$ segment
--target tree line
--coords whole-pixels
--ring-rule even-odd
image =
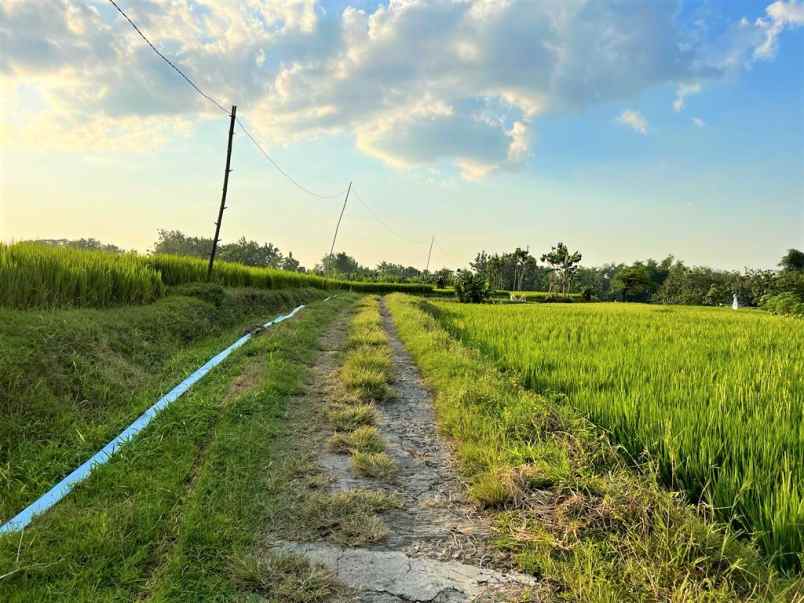
[[[741,305],[756,306],[766,297],[786,292],[804,295],[804,252],[791,248],[779,262],[780,270],[746,269],[742,271],[720,270],[702,266],[690,266],[670,255],[661,260],[650,259],[636,261],[630,264],[610,263],[597,267],[580,266],[582,255],[579,251],[570,252],[566,245],[560,242],[540,257],[542,264],[528,251],[518,248],[511,252],[499,254],[478,253],[470,264],[471,269],[485,278],[491,289],[513,291],[545,291],[563,294],[580,294],[588,299],[634,302],[652,302],[669,304],[714,305],[730,304],[735,293]]]
[[[579,250],[571,251],[565,243],[559,242],[537,257],[528,250],[519,248],[503,253],[477,252],[468,269],[453,271],[446,267],[430,273],[411,266],[382,261],[374,267],[362,266],[357,259],[344,252],[325,256],[311,269],[304,268],[291,252],[284,253],[272,243],[260,243],[243,238],[219,246],[219,260],[300,272],[308,271],[349,280],[396,282],[424,282],[443,288],[456,286],[470,289],[481,298],[492,291],[543,291],[563,296],[575,294],[590,300],[699,305],[721,305],[730,304],[735,293],[741,305],[758,306],[779,295],[781,306],[804,303],[804,252],[791,248],[779,262],[779,270],[747,269],[741,271],[723,270],[702,266],[690,266],[670,255],[661,260],[649,259],[627,263],[609,263],[596,267],[581,266],[582,255]],[[178,230],[160,229],[151,252],[207,258],[212,246],[212,238],[190,236]],[[76,240],[46,239],[36,241],[44,244],[120,253],[125,252],[115,245],[84,238]]]

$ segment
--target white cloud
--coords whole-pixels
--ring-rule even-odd
[[[778,0],[766,7],[766,17],[757,19],[754,26],[764,34],[764,40],[754,48],[754,57],[761,59],[773,58],[777,52],[778,38],[785,28],[796,28],[804,25],[804,5],[795,0],[786,1]]]
[[[705,127],[706,124],[704,120],[698,117],[692,117],[691,120],[696,127],[701,128]]]
[[[627,100],[654,86],[671,83],[678,85],[677,110],[683,109],[686,97],[700,90],[700,81],[721,75],[756,49],[759,55],[774,53],[780,31],[802,24],[802,5],[796,1],[772,3],[761,20],[739,26],[716,47],[693,39],[678,21],[676,0],[542,0],[391,0],[372,9],[345,8],[342,12],[325,11],[317,0],[148,0],[126,8],[158,46],[224,106],[235,103],[268,142],[284,142],[341,133],[353,134],[358,149],[400,169],[450,163],[466,178],[481,177],[497,169],[514,168],[527,160],[541,114],[574,111],[592,104]],[[15,125],[15,136],[39,145],[53,142],[32,125],[47,116],[69,140],[85,140],[82,131],[96,131],[113,123],[139,131],[162,118],[165,124],[183,124],[217,113],[156,57],[107,2],[96,0],[0,0],[0,75],[4,88],[33,88],[41,102],[39,117],[27,116]],[[626,124],[644,134],[648,129],[643,117],[638,116]]]
[[[625,110],[617,117],[616,121],[623,125],[627,126],[642,135],[647,135],[648,124],[647,121],[639,112],[632,110]]]
[[[677,86],[676,98],[673,103],[673,108],[677,113],[683,110],[686,104],[686,98],[689,96],[700,93],[702,89],[700,83],[696,82],[692,83],[682,83]]]

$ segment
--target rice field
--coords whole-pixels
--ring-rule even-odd
[[[163,255],[114,254],[27,243],[7,245],[0,243],[0,306],[19,308],[54,307],[103,307],[117,305],[150,303],[163,296],[168,286],[207,281],[207,261],[198,258]],[[309,287],[321,289],[344,289],[370,293],[401,291],[415,294],[432,292],[431,285],[345,281],[325,278],[316,275],[216,261],[211,280],[223,286],[274,289]]]
[[[100,307],[121,304],[142,304],[154,301],[164,294],[165,286],[158,271],[133,255],[113,255],[98,251],[87,251],[23,243],[11,245],[0,244],[0,305],[19,308],[69,305],[83,307]]]
[[[569,403],[610,433],[612,439],[638,462],[652,461],[665,484],[685,492],[691,502],[707,502],[720,520],[728,521],[752,536],[779,568],[798,569],[804,559],[804,422],[804,322],[748,310],[735,312],[729,309],[615,304],[544,304],[521,306],[474,306],[435,301],[439,321],[464,342],[494,359],[502,369],[510,370],[525,386],[544,393],[560,403]]]

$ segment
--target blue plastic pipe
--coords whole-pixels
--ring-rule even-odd
[[[251,339],[254,333],[246,334],[212,358],[150,407],[122,432],[89,459],[73,471],[21,512],[0,527],[0,535],[19,531],[28,526],[35,517],[47,511],[71,492],[75,485],[87,478],[96,466],[106,463],[122,445],[131,440],[150,423],[155,416],[181,396],[232,353]],[[263,329],[279,323],[292,317],[305,306],[301,304],[286,315],[281,315],[262,325]]]

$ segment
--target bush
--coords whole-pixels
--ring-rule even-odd
[[[489,298],[491,291],[487,281],[484,275],[467,270],[460,270],[456,273],[455,282],[455,293],[461,303],[481,303],[485,301]]]
[[[762,303],[761,307],[772,314],[785,315],[804,317],[804,300],[799,296],[792,292],[787,292],[764,297]]]

